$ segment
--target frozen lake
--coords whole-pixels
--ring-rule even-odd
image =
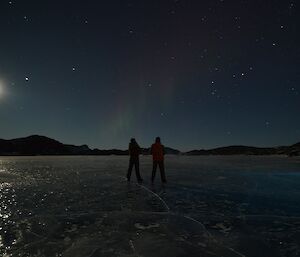
[[[192,157],[182,156],[167,156],[165,161],[168,184],[163,188],[158,171],[154,186],[150,185],[151,160],[149,156],[141,158],[141,172],[145,183],[138,185],[133,171],[131,184],[126,182],[125,177],[128,165],[128,157],[124,156],[101,157],[103,156],[87,157],[77,156],[75,157],[0,157],[0,256],[47,256],[94,257],[98,256],[171,257],[234,257],[238,256],[255,257],[293,257],[300,256],[300,158],[290,158],[282,156],[259,157],[255,156],[231,156],[227,157],[213,156]]]

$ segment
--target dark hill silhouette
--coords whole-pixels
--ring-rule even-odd
[[[207,150],[195,150],[185,153],[188,155],[236,155],[240,154],[247,155],[257,155],[276,154],[276,149],[274,148],[262,148],[246,146],[241,146],[237,145],[239,146],[233,146],[223,147]]]
[[[181,153],[180,151],[169,147],[165,147],[165,153],[168,154],[177,155]],[[142,152],[145,156],[146,155],[150,154],[150,148],[144,148]]]
[[[300,148],[300,142],[298,143],[297,143],[293,145],[291,146],[295,148]]]
[[[3,155],[47,155],[80,154],[91,150],[86,145],[80,146],[66,145],[56,140],[43,136],[33,135],[28,137],[9,140],[5,140],[1,139],[0,142],[0,154]]]
[[[63,155],[128,155],[128,150],[112,149],[107,150],[91,149],[86,145],[77,146],[73,145],[64,144],[58,141],[44,136],[36,135],[26,137],[8,140],[0,139],[0,155]],[[166,147],[166,154],[177,154],[181,153],[178,150]],[[149,148],[143,150],[143,154],[150,154]]]
[[[33,136],[8,140],[0,139],[0,155],[72,155],[128,155],[128,150],[112,149],[107,150],[91,149],[86,145],[76,146],[74,145],[64,144],[58,141],[44,136],[36,135],[31,135]],[[195,150],[184,153],[186,155],[242,155],[262,155],[283,154],[291,156],[300,156],[300,142],[290,146],[287,146],[263,148],[247,146],[229,146],[206,150]],[[177,155],[182,153],[180,151],[169,147],[165,147],[166,154],[172,154]],[[144,148],[141,153],[145,155],[150,154],[150,148]]]
[[[239,145],[235,146],[232,146],[222,147],[206,150],[203,149],[199,150],[194,150],[184,153],[187,155],[270,155],[283,154],[297,156],[295,155],[300,155],[300,143],[297,143],[297,144],[290,146],[271,147],[267,148],[258,147],[244,146]]]
[[[129,155],[128,150],[113,149],[103,150],[96,149],[92,150],[90,154],[93,155]]]
[[[300,156],[300,142],[298,143],[297,143],[291,146],[288,150],[288,155],[291,156]]]

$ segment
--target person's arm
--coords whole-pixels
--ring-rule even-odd
[[[142,150],[138,144],[137,145],[137,149],[139,154],[142,154]]]

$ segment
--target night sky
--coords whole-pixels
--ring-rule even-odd
[[[247,1],[217,0],[202,1],[198,0],[148,1],[137,0],[101,1],[0,1],[0,138],[8,139],[36,134],[49,136],[65,143],[82,144],[100,148],[126,148],[131,137],[135,137],[141,146],[149,146],[158,134],[165,145],[185,150],[238,144],[261,146],[289,145],[300,141],[300,29],[299,5],[296,1],[282,0],[251,0]]]

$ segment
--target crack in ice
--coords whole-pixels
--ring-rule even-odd
[[[199,221],[193,218],[186,215],[182,215],[177,213],[172,212],[166,202],[157,194],[145,186],[141,185],[137,183],[137,185],[138,185],[142,188],[156,196],[165,206],[168,211],[171,215],[174,215],[183,217],[196,223],[201,226],[201,227],[213,241],[218,242],[206,228],[204,224],[203,224]],[[224,246],[224,248],[229,250],[235,253],[236,254],[241,257],[246,257],[246,256],[232,248]],[[220,245],[222,245],[221,243]]]

